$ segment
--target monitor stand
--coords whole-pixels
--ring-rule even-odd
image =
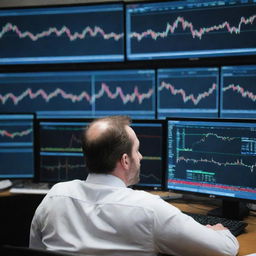
[[[249,210],[245,202],[243,202],[236,200],[222,199],[222,206],[218,208],[212,210],[208,212],[208,215],[223,217],[225,218],[237,220],[243,220],[249,214]]]

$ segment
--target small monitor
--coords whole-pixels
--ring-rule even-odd
[[[132,3],[127,5],[126,12],[126,35],[127,56],[128,60],[162,59],[173,58],[194,58],[224,56],[245,55],[256,55],[255,35],[256,14],[256,4],[254,0],[245,1],[241,0],[206,1],[202,0],[194,1],[189,0],[185,1],[178,1],[142,3]]]
[[[219,81],[219,68],[184,68],[162,69],[157,70],[157,93],[158,97],[157,106],[157,117],[161,119],[168,117],[218,117]]]
[[[251,118],[255,119],[256,117],[256,65],[251,65],[249,66],[225,66],[221,68],[221,93],[220,97],[221,101],[220,108],[220,116],[224,118]]]
[[[141,164],[140,182],[133,187],[140,189],[142,188],[148,190],[164,190],[165,168],[165,150],[166,146],[165,139],[166,133],[165,124],[165,120],[134,120],[131,126],[134,130],[140,142],[140,152],[143,157]]]
[[[88,174],[86,168],[81,145],[81,138],[84,128],[89,124],[90,120],[50,119],[37,119],[37,130],[38,142],[37,149],[37,167],[36,180],[43,182],[56,183],[62,181],[66,181],[76,179],[86,179]]]
[[[107,115],[124,114],[139,119],[148,119],[155,118],[155,70],[114,70],[110,71],[64,71],[48,72],[0,73],[0,103],[1,111],[6,113],[11,112],[36,112],[40,118],[66,118],[95,117]]]
[[[20,64],[43,63],[57,63],[113,61],[124,61],[124,33],[123,4],[99,4],[96,5],[57,7],[6,9],[0,10],[0,64]]]
[[[34,114],[0,114],[0,157],[1,161],[0,168],[0,179],[29,179],[34,178]]]
[[[167,123],[168,135],[167,140],[168,144],[167,151],[167,188],[171,190],[200,195],[206,195],[212,197],[219,197],[223,198],[223,215],[227,214],[231,215],[235,218],[241,218],[240,208],[236,205],[243,201],[256,201],[256,166],[255,162],[256,152],[256,122],[251,120],[197,119],[182,119],[168,119]],[[226,202],[234,202],[232,206]],[[224,207],[228,204],[228,209]]]

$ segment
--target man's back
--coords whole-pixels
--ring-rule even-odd
[[[78,180],[70,182],[60,183],[54,186],[38,208],[32,223],[31,231],[30,246],[37,248],[44,248],[52,250],[69,251],[83,253],[86,255],[130,255],[128,256],[156,255],[158,251],[177,255],[195,255],[196,250],[207,248],[209,255],[222,255],[217,253],[213,254],[209,248],[209,243],[201,244],[201,229],[207,229],[183,214],[176,208],[166,203],[158,197],[142,191],[135,191],[126,187],[124,183],[119,179],[111,175],[89,175],[87,182]],[[180,239],[179,228],[186,228],[187,237],[184,238],[187,243],[187,249],[184,249],[184,244],[180,243]],[[230,231],[218,232],[223,235],[218,238],[227,240],[222,243],[230,242],[235,243],[232,236],[226,233]],[[218,239],[215,231],[208,229],[204,233],[208,232],[210,239]],[[194,239],[198,230],[200,236]],[[219,250],[225,249],[225,246]],[[196,243],[200,240],[200,244]],[[208,255],[203,253],[200,255]],[[215,250],[214,245],[212,250]]]

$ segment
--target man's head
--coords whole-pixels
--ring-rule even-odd
[[[125,182],[129,185],[137,183],[139,179],[140,165],[140,160],[143,158],[139,152],[139,142],[136,135],[130,125],[131,121],[129,117],[125,116],[110,116],[94,120],[85,130],[82,143],[83,150],[85,157],[86,164],[90,172],[95,173],[110,173],[114,174],[118,171],[118,176],[125,174]]]

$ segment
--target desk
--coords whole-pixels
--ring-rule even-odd
[[[0,203],[3,201],[8,201],[8,204],[5,202],[5,205],[0,204],[0,207],[9,207],[9,209],[6,209],[6,214],[10,218],[10,222],[15,222],[16,219],[17,225],[22,225],[23,230],[13,239],[14,234],[17,233],[17,227],[14,227],[14,229],[8,229],[9,236],[9,240],[5,241],[8,244],[27,246],[27,242],[24,238],[28,238],[29,227],[32,217],[37,206],[43,198],[43,195],[22,195],[12,194],[7,191],[0,193]],[[244,221],[248,223],[244,234],[238,236],[237,238],[240,244],[240,248],[238,256],[243,256],[252,253],[256,253],[256,216],[248,216]],[[199,203],[195,201],[177,201],[173,200],[172,204],[178,208],[183,211],[190,212],[205,214],[210,210],[214,208],[215,206],[206,201],[206,203]],[[162,195],[167,195],[167,192],[155,193]],[[23,234],[23,241],[18,241],[22,238],[19,237]],[[19,216],[13,216],[15,212]],[[0,241],[3,242],[3,241],[0,235]],[[6,233],[4,234],[5,238],[6,238]],[[18,220],[22,220],[21,222]]]
[[[242,234],[237,237],[238,241],[239,241],[240,247],[238,256],[242,256],[253,253],[256,253],[256,216],[251,215],[244,219],[244,221],[249,224],[248,225],[245,230],[245,233]],[[193,202],[189,203],[180,201],[175,203],[175,199],[172,203],[172,205],[176,206],[178,208],[183,211],[202,214],[206,214],[209,210],[212,210],[215,206],[206,203],[206,204],[199,203]]]

